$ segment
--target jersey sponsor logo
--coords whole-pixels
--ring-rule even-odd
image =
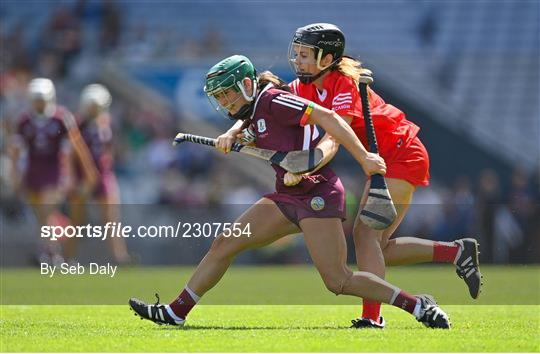
[[[290,95],[281,94],[273,99],[272,102],[275,103],[283,105],[297,110],[301,111],[305,108],[305,103],[300,99],[296,96]]]
[[[264,119],[259,119],[257,122],[257,128],[259,133],[262,133],[266,131],[266,123]]]
[[[332,107],[333,111],[338,111],[346,109],[350,109],[351,107],[350,103],[345,105],[334,106]]]
[[[319,211],[325,208],[325,202],[323,198],[318,196],[312,198],[310,204],[311,204],[311,208],[316,211]]]
[[[349,92],[345,93],[342,93],[335,96],[332,102],[333,107],[334,106],[338,106],[346,104],[352,104],[352,94]]]
[[[321,94],[318,89],[314,90],[316,91],[318,97],[321,102],[324,102],[327,96],[327,90],[325,89],[324,88]]]

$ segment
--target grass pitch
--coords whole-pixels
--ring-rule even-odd
[[[359,316],[360,306],[352,297],[337,297],[326,292],[312,267],[233,267],[227,277],[192,311],[184,328],[159,327],[148,321],[139,320],[128,308],[126,293],[152,301],[153,290],[160,290],[164,302],[170,300],[191,272],[191,268],[152,268],[121,270],[116,280],[110,281],[99,278],[87,278],[84,287],[78,286],[80,278],[52,278],[49,284],[34,270],[2,270],[2,305],[0,309],[0,350],[4,352],[22,351],[71,352],[263,352],[380,352],[540,352],[540,308],[538,301],[538,268],[483,267],[487,282],[481,299],[471,305],[469,301],[457,302],[458,297],[442,297],[451,287],[457,295],[467,292],[450,268],[433,267],[391,268],[392,280],[405,288],[413,282],[440,299],[454,326],[450,331],[427,329],[406,313],[389,305],[382,308],[388,325],[384,331],[348,329],[350,319]],[[60,298],[62,305],[43,305],[54,296],[59,296],[66,292],[75,304],[79,298],[92,298],[94,305],[68,305],[67,298]],[[298,294],[292,292],[291,305],[275,299],[284,295],[283,291],[272,293],[270,286],[279,285],[285,289],[299,289]],[[238,302],[251,299],[243,304],[226,304],[220,297],[235,297]],[[510,291],[527,280],[535,286]],[[507,305],[513,291],[515,305]],[[299,302],[300,293],[310,305]],[[114,300],[99,304],[105,297]]]
[[[490,352],[539,351],[539,306],[446,306],[454,327],[449,331],[426,329],[403,311],[385,306],[383,310],[388,322],[386,330],[356,330],[348,328],[347,321],[357,314],[359,306],[297,305],[203,305],[193,310],[185,328],[179,329],[158,326],[148,321],[142,321],[132,315],[126,305],[92,306],[57,306],[6,306],[2,308],[2,351],[107,352],[183,352],[187,351],[202,352],[293,352],[297,351],[338,352],[453,352],[485,351]]]

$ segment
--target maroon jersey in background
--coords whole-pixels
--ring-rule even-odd
[[[89,149],[94,162],[99,172],[107,171],[112,169],[112,131],[110,125],[110,117],[108,114],[104,114],[95,119],[79,119],[79,129],[84,140]],[[80,176],[82,176],[82,171],[80,171]]]
[[[31,112],[26,113],[21,116],[17,129],[17,133],[22,139],[27,148],[28,154],[27,164],[23,179],[24,186],[29,190],[35,192],[39,192],[44,188],[49,186],[53,187],[58,185],[61,173],[61,161],[60,154],[63,142],[67,137],[68,127],[74,125],[75,121],[72,115],[66,108],[57,105],[53,114],[49,117],[40,117]]]
[[[94,119],[83,119],[79,117],[79,129],[84,140],[89,149],[93,160],[100,174],[100,178],[94,191],[96,196],[102,196],[116,189],[116,179],[113,170],[113,156],[112,147],[113,135],[110,123],[110,116],[107,112]],[[76,160],[76,177],[79,182],[83,180],[84,176],[83,170],[79,160]]]

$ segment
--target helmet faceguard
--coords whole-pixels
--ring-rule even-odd
[[[210,69],[207,74],[204,90],[213,108],[224,116],[232,120],[244,120],[249,118],[252,112],[254,102],[257,92],[256,88],[257,84],[256,72],[253,65],[247,57],[239,55],[234,55],[219,62]],[[230,108],[236,104],[243,97],[247,102],[234,114],[230,114]],[[248,93],[244,84],[246,78],[252,81],[252,92]]]
[[[43,101],[40,105],[44,104],[43,112],[42,112],[44,116],[53,116],[56,104],[56,95],[55,88],[53,83],[50,79],[44,78],[36,78],[31,80],[28,86],[28,91],[27,89],[28,96],[31,101]]]
[[[289,46],[288,57],[289,63],[293,71],[302,83],[310,83],[322,76],[325,73],[335,67],[342,57],[345,46],[345,38],[341,30],[336,25],[322,23],[308,25],[297,29]],[[303,64],[315,64],[320,71],[319,73],[315,74],[303,72],[298,68]],[[333,59],[329,65],[323,67],[320,62],[327,54],[331,54]],[[313,54],[313,58],[305,57],[306,49]]]

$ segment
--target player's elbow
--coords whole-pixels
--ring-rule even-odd
[[[328,132],[330,130],[331,130],[333,124],[335,124],[335,119],[334,112],[329,110],[320,110],[310,115],[309,119],[306,124],[317,125],[318,125]]]

